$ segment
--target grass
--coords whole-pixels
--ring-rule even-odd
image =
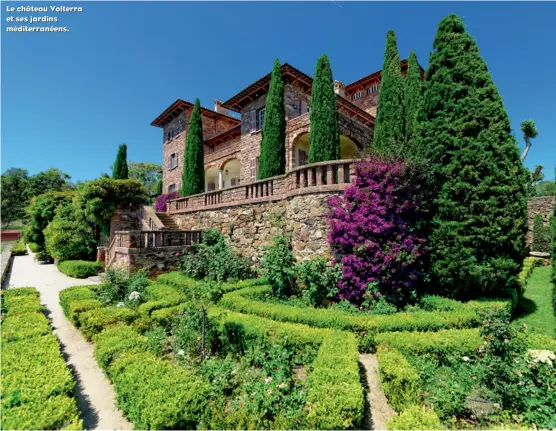
[[[519,302],[517,308],[518,317],[516,323],[525,323],[529,329],[552,336],[556,336],[556,318],[554,315],[552,307],[552,289],[551,274],[552,268],[549,266],[535,268],[525,287],[523,298]]]

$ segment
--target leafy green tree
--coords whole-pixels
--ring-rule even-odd
[[[128,169],[129,179],[139,180],[145,187],[146,192],[150,197],[157,196],[162,193],[157,193],[159,182],[161,185],[162,166],[157,164],[145,162],[128,162]]]
[[[533,239],[531,247],[531,251],[538,252],[549,252],[551,247],[551,236],[550,219],[549,222],[549,226],[545,226],[543,220],[542,215],[538,214],[534,217],[533,224]]]
[[[70,181],[71,177],[70,175],[56,168],[51,168],[30,177],[28,188],[29,198],[38,196],[44,193],[57,191],[72,190],[75,186]]]
[[[402,76],[399,55],[397,47],[395,31],[389,30],[387,33],[387,38],[383,66],[381,74],[381,80],[374,133],[373,146],[373,152],[383,157],[391,158],[402,156],[406,139],[405,123],[404,92],[404,81]]]
[[[440,21],[425,78],[423,104],[419,116],[419,144],[433,172],[433,184],[436,197],[432,211],[434,215],[429,242],[431,249],[431,273],[434,285],[445,293],[455,296],[471,297],[489,294],[500,294],[504,289],[516,286],[525,253],[525,240],[527,229],[527,199],[525,185],[528,177],[520,161],[517,144],[511,133],[510,123],[500,96],[485,63],[473,38],[466,32],[464,24],[458,16],[452,14]]]
[[[274,65],[269,86],[269,90],[266,102],[264,121],[262,135],[262,140],[260,146],[260,156],[258,174],[258,179],[263,179],[283,174],[285,173],[286,155],[285,144],[286,126],[284,96],[284,86],[280,62],[276,59]]]
[[[417,116],[422,100],[422,84],[420,67],[415,52],[411,51],[408,63],[408,69],[405,81],[405,91],[404,95],[405,105],[405,114],[406,136],[409,151],[412,152],[414,142],[413,142],[417,132]]]
[[[113,172],[112,177],[114,179],[128,179],[127,151],[127,147],[125,143],[119,146],[116,160],[114,164]]]
[[[535,185],[535,196],[554,196],[556,193],[556,185],[554,181],[541,181]]]
[[[184,158],[184,167],[182,179],[182,192],[183,196],[188,196],[203,192],[205,179],[204,176],[204,145],[202,125],[202,118],[200,108],[200,102],[197,98],[191,115],[187,137]]]
[[[1,175],[1,207],[2,227],[6,227],[15,221],[24,217],[25,213],[25,206],[28,199],[28,190],[29,178],[27,170],[18,168],[8,168],[5,173]]]
[[[340,136],[338,115],[336,94],[334,92],[331,67],[327,56],[324,53],[317,62],[312,88],[311,108],[310,117],[310,146],[308,159],[309,163],[313,163],[340,159]]]

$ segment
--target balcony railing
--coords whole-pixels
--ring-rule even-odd
[[[295,168],[284,175],[220,190],[167,201],[167,213],[181,213],[201,210],[269,201],[276,201],[285,199],[291,196],[321,192],[332,192],[341,191],[350,184],[354,175],[355,166],[360,160],[339,160],[306,165]]]

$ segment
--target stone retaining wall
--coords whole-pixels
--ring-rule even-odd
[[[190,246],[166,246],[164,247],[138,248],[116,247],[114,260],[111,267],[124,268],[133,271],[138,269],[145,268],[151,276],[160,273],[176,270],[178,269],[179,263],[183,254],[190,250]]]
[[[10,269],[13,257],[12,258],[11,250],[14,244],[8,244],[4,250],[2,251],[1,258],[1,279],[0,284],[3,286]]]
[[[554,208],[556,198],[553,196],[543,196],[541,197],[536,197],[528,199],[528,226],[527,245],[531,245],[533,238],[533,228],[534,220],[535,216],[539,214],[542,215],[544,224],[547,225]]]
[[[258,203],[212,210],[205,210],[173,215],[174,219],[181,229],[194,230],[204,230],[208,228],[216,228],[220,230],[236,251],[252,258],[254,262],[259,262],[265,246],[272,242],[272,237],[279,234],[283,231],[291,232],[295,257],[300,261],[319,255],[329,257],[331,253],[327,240],[328,228],[328,222],[326,216],[328,198],[338,194],[332,193],[315,193],[305,195],[295,196],[289,199],[273,202]]]

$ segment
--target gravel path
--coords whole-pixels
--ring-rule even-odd
[[[364,367],[367,383],[367,400],[370,410],[370,417],[367,418],[367,424],[368,429],[377,430],[386,430],[386,423],[395,413],[389,404],[387,399],[380,386],[378,371],[378,364],[376,355],[372,354],[360,354],[359,358],[360,364]]]
[[[115,394],[109,381],[98,366],[93,354],[93,345],[87,342],[83,336],[66,318],[59,303],[59,292],[69,286],[95,284],[91,279],[73,279],[59,272],[55,265],[42,265],[35,262],[31,253],[29,255],[14,257],[12,269],[8,275],[5,285],[12,287],[36,287],[40,293],[41,302],[47,309],[54,329],[54,333],[58,338],[62,346],[62,352],[68,365],[73,371],[77,381],[75,392],[82,415],[85,429],[110,430],[131,430],[132,426],[123,416],[115,404]]]

